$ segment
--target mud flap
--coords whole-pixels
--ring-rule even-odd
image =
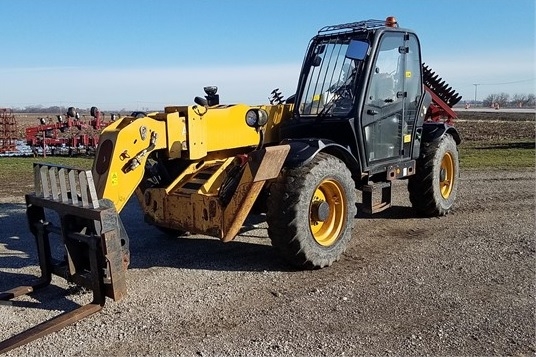
[[[224,234],[222,240],[224,242],[228,242],[234,239],[238,233],[256,200],[263,186],[267,180],[274,178],[279,174],[290,149],[290,145],[276,145],[278,146],[266,147],[250,154],[250,160],[246,166],[245,172],[229,204],[225,209],[223,227]]]

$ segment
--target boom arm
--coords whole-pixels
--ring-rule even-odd
[[[113,202],[118,212],[120,212],[143,178],[145,165],[148,155],[154,150],[167,148],[167,134],[166,121],[161,121],[148,117],[138,118],[126,117],[110,126],[103,131],[92,171],[98,198],[107,198]]]
[[[183,162],[196,162],[198,167],[211,158],[225,159],[234,157],[238,152],[243,153],[251,151],[259,142],[259,135],[256,130],[246,125],[245,120],[246,114],[252,107],[242,104],[208,108],[197,106],[179,106],[167,107],[163,113],[154,113],[141,118],[126,117],[107,127],[102,133],[92,172],[98,198],[105,198],[112,201],[117,211],[121,211],[144,177],[145,165],[150,152],[161,150],[165,159],[183,159]],[[276,105],[274,106],[262,106],[269,116],[264,143],[274,143],[278,141],[277,126],[284,116],[290,116],[290,105]]]

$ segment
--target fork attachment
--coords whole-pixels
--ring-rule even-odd
[[[27,216],[30,230],[36,240],[41,276],[31,285],[18,287],[0,293],[0,301],[8,301],[21,295],[28,294],[49,285],[53,274],[65,278],[67,281],[93,291],[93,302],[57,316],[8,339],[0,343],[0,354],[30,342],[45,335],[56,331],[83,318],[101,310],[105,303],[106,296],[117,301],[126,295],[126,271],[129,261],[128,237],[114,205],[108,200],[98,199],[90,170],[82,170],[46,164],[34,164],[35,186],[35,193],[26,195]],[[59,235],[64,254],[63,260],[52,257],[51,241],[48,237],[50,233]],[[55,225],[45,218],[45,209],[55,211],[59,217],[59,225]]]

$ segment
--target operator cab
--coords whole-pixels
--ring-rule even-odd
[[[322,28],[311,41],[303,64],[294,101],[293,119],[283,125],[281,131],[282,138],[310,137],[330,140],[347,149],[359,163],[360,171],[372,174],[386,171],[389,163],[417,157],[420,143],[416,141],[416,127],[423,123],[416,123],[417,119],[424,119],[424,113],[419,113],[420,104],[424,97],[421,69],[421,56],[418,38],[412,31],[399,28],[395,19],[390,17],[386,21],[370,20]]]

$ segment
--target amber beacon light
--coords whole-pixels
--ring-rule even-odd
[[[398,27],[398,23],[395,17],[391,16],[390,16],[386,18],[385,22],[385,26],[388,27]]]

